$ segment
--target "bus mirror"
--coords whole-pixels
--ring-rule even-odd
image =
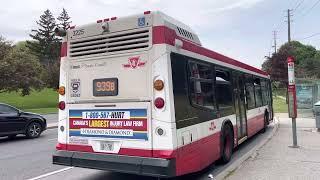
[[[102,24],[102,28],[104,32],[109,32],[109,24],[106,22]]]
[[[56,36],[62,37],[66,36],[66,30],[65,30],[62,28],[57,27],[57,29],[56,27],[54,31]]]

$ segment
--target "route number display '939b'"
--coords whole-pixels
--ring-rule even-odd
[[[62,165],[114,171],[160,177],[173,177],[199,171],[219,159],[226,164],[230,159],[234,148],[259,131],[264,131],[273,117],[271,88],[269,76],[263,71],[203,47],[197,35],[186,25],[160,12],[147,12],[128,17],[120,18],[115,17],[102,19],[96,22],[81,26],[73,26],[66,31],[57,28],[55,33],[63,38],[61,51],[58,142],[53,158],[53,163]]]
[[[94,79],[93,82],[93,95],[96,96],[114,96],[118,95],[118,79],[116,78],[104,78],[102,79]]]

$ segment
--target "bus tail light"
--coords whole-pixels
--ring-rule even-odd
[[[165,103],[163,98],[159,97],[155,99],[154,102],[155,107],[157,107],[159,109],[163,108]]]
[[[64,110],[65,108],[65,102],[64,101],[60,101],[58,105],[58,107],[60,110]]]
[[[60,95],[65,95],[65,87],[64,86],[60,86],[58,90],[58,91]]]
[[[145,16],[146,14],[150,14],[152,12],[150,11],[146,11],[144,12]]]
[[[159,91],[163,89],[164,85],[164,82],[163,81],[158,79],[159,80],[154,81],[154,88]]]
[[[63,42],[61,45],[60,57],[66,57],[67,55],[67,42]]]
[[[56,150],[66,150],[66,148],[67,150],[66,145],[59,143],[57,143],[56,146]]]

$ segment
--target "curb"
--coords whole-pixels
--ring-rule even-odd
[[[239,168],[240,168],[241,164],[251,157],[257,156],[256,155],[258,150],[263,146],[274,136],[277,131],[279,127],[279,119],[276,117],[275,116],[274,127],[271,133],[262,141],[241,157],[231,164],[225,169],[219,173],[214,177],[214,179],[219,180],[225,179],[226,177],[235,171]]]

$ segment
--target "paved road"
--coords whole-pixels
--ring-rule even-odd
[[[47,122],[48,125],[53,123],[57,123],[58,121],[58,114],[48,114],[44,115],[41,116],[44,116],[46,118]]]
[[[0,179],[6,179],[17,180],[26,179],[48,172],[54,171],[63,167],[56,166],[51,164],[51,155],[55,147],[57,135],[56,134],[57,129],[52,129],[44,132],[39,138],[35,139],[27,139],[23,136],[19,136],[13,140],[9,140],[6,138],[0,138]]]
[[[51,129],[43,133],[43,134],[39,139],[27,139],[23,137],[17,137],[17,140],[10,141],[4,138],[0,139],[0,179],[11,179],[15,180],[26,179],[44,179],[55,180],[57,179],[84,180],[88,179],[93,180],[131,179],[150,180],[157,178],[143,177],[139,176],[108,172],[109,171],[103,171],[79,168],[66,168],[65,166],[53,165],[51,163],[51,155],[54,150],[57,136],[56,133],[56,129]],[[256,145],[271,132],[273,127],[271,125],[265,134],[259,134],[240,146],[234,154],[232,161],[234,161],[240,157],[252,147]],[[179,179],[208,179],[208,174],[212,174],[213,176],[225,169],[229,164],[224,166],[213,164],[205,170],[199,173],[178,178]],[[43,178],[36,178],[40,176]]]

